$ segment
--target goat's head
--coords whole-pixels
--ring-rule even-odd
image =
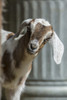
[[[29,19],[27,20],[26,20],[21,24],[20,29],[15,39],[16,40],[22,38],[24,36],[25,36],[26,33],[30,35],[28,38],[29,38],[29,40],[27,46],[27,53],[34,56],[37,54],[38,54],[39,50],[45,45],[43,44],[46,44],[49,40],[52,45],[53,40],[55,42],[58,42],[59,44],[62,48],[62,49],[64,48],[62,42],[61,44],[59,40],[59,42],[57,41],[56,41],[55,36],[57,38],[57,37],[54,31],[53,30],[52,26],[49,24],[49,22],[43,19]],[[55,56],[56,50],[55,46],[52,47],[55,48],[54,53],[54,58],[56,56],[56,58],[58,57],[59,53],[60,52],[56,53],[58,54],[56,55]],[[61,55],[61,59],[63,54],[63,53],[64,50],[61,51],[63,52],[59,55]],[[55,61],[57,63],[56,59]],[[58,40],[60,39],[58,39],[56,39]],[[61,50],[57,50],[59,51]]]

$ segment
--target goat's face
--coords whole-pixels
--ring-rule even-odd
[[[33,20],[30,20],[29,24],[28,28],[29,27],[31,33],[30,38],[28,45],[27,50],[29,54],[34,54],[38,53],[40,49],[45,45],[43,44],[46,44],[48,40],[52,37],[53,31],[52,27],[48,22],[43,19],[37,19]]]
[[[46,21],[42,19],[35,19],[37,20],[33,20],[30,22],[31,32],[30,40],[28,44],[28,51],[30,54],[34,54],[38,53],[40,49],[45,45],[43,44],[46,44],[48,40],[52,37],[53,31],[52,26]]]
[[[53,31],[52,27],[48,22],[43,19],[27,19],[29,20],[25,20],[21,25],[19,33],[20,33],[20,34],[19,38],[20,37],[23,35],[24,37],[25,34],[29,34],[29,36],[30,34],[29,39],[27,47],[27,50],[28,54],[32,54],[33,55],[39,52],[39,51],[44,45],[45,44],[46,44],[48,40],[52,37]]]

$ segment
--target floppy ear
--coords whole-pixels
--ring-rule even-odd
[[[55,32],[54,32],[52,37],[49,42],[52,46],[53,52],[54,61],[58,64],[62,63],[61,62],[64,51],[64,45],[63,44]]]
[[[24,22],[24,24],[23,22],[19,28],[19,31],[17,32],[15,36],[15,40],[17,40],[24,36],[27,31],[27,23]]]

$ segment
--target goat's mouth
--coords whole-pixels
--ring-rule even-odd
[[[36,54],[38,50],[39,49],[33,50],[32,50],[28,48],[27,47],[27,52],[32,55]]]

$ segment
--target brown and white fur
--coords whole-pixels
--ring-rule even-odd
[[[3,88],[4,87],[5,89],[5,93],[7,100],[20,100],[20,96],[24,88],[25,84],[25,82],[32,68],[31,64],[32,64],[33,59],[36,57],[40,50],[51,38],[53,34],[53,32],[54,32],[52,27],[46,20],[42,19],[30,19],[23,21],[23,22],[20,27],[18,32],[16,34],[12,33],[7,36],[7,39],[3,42],[2,43],[2,67],[1,71],[2,69],[2,74],[0,78],[0,80]]]

